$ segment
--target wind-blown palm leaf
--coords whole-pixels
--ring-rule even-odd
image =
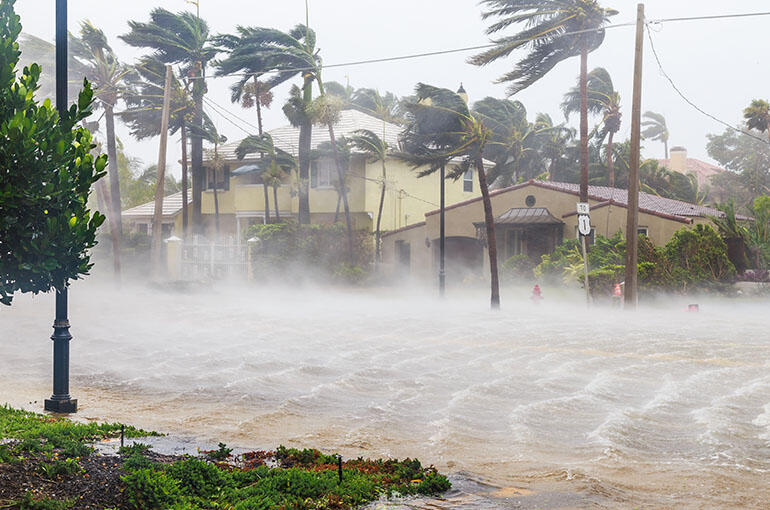
[[[644,119],[641,123],[642,129],[641,136],[646,139],[664,142],[666,160],[668,157],[668,149],[669,131],[667,127],[665,118],[662,114],[648,111],[643,114]]]

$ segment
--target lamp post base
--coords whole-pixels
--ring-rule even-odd
[[[67,399],[63,400],[53,399],[46,399],[44,405],[44,410],[55,413],[77,413],[77,399]]]

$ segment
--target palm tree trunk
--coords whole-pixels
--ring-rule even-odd
[[[375,256],[375,264],[379,264],[381,261],[381,249],[380,245],[381,239],[381,221],[384,202],[386,187],[386,168],[384,156],[383,155],[382,166],[382,181],[376,226],[376,234],[375,239],[376,243]]]
[[[668,160],[669,158],[669,152],[668,147],[667,140],[662,141],[664,142],[665,159]]]
[[[263,180],[264,201],[265,201],[264,207],[265,215],[265,222],[266,224],[270,223],[270,218],[269,199],[268,184]]]
[[[339,181],[341,186],[341,195],[345,214],[347,233],[348,254],[349,262],[351,266],[355,265],[355,256],[353,246],[353,241],[352,224],[345,181],[345,174],[339,157],[333,125],[329,122],[328,127],[330,139]]]
[[[335,213],[333,221],[336,224],[338,221],[342,197],[341,192],[338,188],[337,192],[338,194],[336,206]]]
[[[615,180],[613,164],[613,156],[612,152],[613,148],[613,142],[614,132],[610,130],[609,135],[607,149],[608,155],[608,159],[607,163],[608,167],[608,177],[609,187],[614,187],[615,183]]]
[[[193,231],[198,234],[203,234],[202,207],[202,191],[205,185],[205,170],[203,166],[203,142],[201,134],[203,123],[203,102],[204,88],[205,84],[202,78],[202,72],[201,63],[197,62],[197,78],[193,85],[193,96],[195,105],[193,119],[193,124],[197,129],[191,138],[192,187],[193,201],[193,212],[192,217]]]
[[[217,185],[217,171],[216,167],[212,168],[213,174],[213,190],[215,210],[215,227],[216,237],[218,241],[220,229],[219,214],[218,200]]]
[[[280,223],[281,219],[279,209],[278,197],[277,192],[278,186],[273,186],[274,204],[275,210],[275,214],[277,222]]]
[[[110,184],[111,209],[112,217],[110,221],[115,223],[119,237],[122,237],[121,200],[116,142],[113,106],[107,103],[103,103],[105,109],[105,113],[107,137],[107,142],[109,162],[108,168]]]
[[[480,154],[476,156],[475,165],[477,169],[479,185],[482,195],[482,200],[484,209],[490,270],[491,278],[491,309],[500,309],[499,280],[497,258],[497,249],[494,219],[488,187],[482,158]]]
[[[299,224],[310,224],[309,192],[310,172],[310,158],[312,127],[312,122],[306,115],[300,126],[299,141],[298,147],[299,179],[298,199],[299,199],[298,210]],[[303,87],[303,100],[305,105],[309,105],[312,100],[312,87],[313,79],[309,77],[305,79]]]
[[[108,218],[113,255],[113,269],[115,281],[119,284],[121,280],[121,269],[119,240],[120,236],[115,222]],[[101,210],[106,211],[110,211],[111,207],[108,190],[104,180],[100,179],[97,183],[97,199]]]
[[[183,239],[187,239],[188,229],[188,168],[187,145],[187,135],[186,126],[183,121],[181,127],[182,165],[182,235]]]
[[[580,157],[581,168],[580,181],[580,202],[586,202],[588,195],[588,125],[587,102],[587,50],[585,47],[581,50],[580,87],[580,142],[581,146]]]
[[[261,113],[260,96],[260,85],[256,75],[253,79],[255,87],[255,104],[257,112],[258,130],[258,134],[261,136],[263,133],[262,117]]]

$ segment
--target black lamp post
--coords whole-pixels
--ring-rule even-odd
[[[69,343],[72,337],[69,332],[68,309],[68,290],[64,281],[61,288],[56,290],[56,303],[55,320],[53,326],[54,332],[51,338],[53,342],[53,393],[50,399],[45,400],[44,410],[60,413],[73,413],[77,411],[77,399],[72,399],[69,393]],[[61,117],[67,109],[67,0],[56,0],[56,105]]]
[[[439,249],[439,289],[441,298],[445,295],[445,227],[445,164],[442,162],[440,169],[440,226]]]

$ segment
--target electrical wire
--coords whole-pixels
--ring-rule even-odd
[[[664,76],[671,86],[683,100],[700,113],[723,125],[732,130],[743,134],[770,146],[770,142],[745,130],[733,126],[729,123],[707,112],[697,105],[685,95],[663,68],[660,58],[653,41],[652,34],[648,22],[645,26],[650,44],[651,49],[659,69],[660,73]]]

